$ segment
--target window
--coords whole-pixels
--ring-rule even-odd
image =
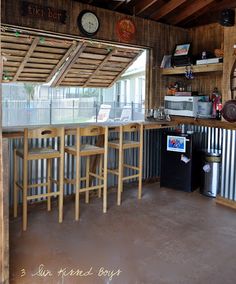
[[[96,121],[96,115],[102,107],[110,105],[110,112],[108,118],[110,120],[117,120],[122,118],[122,110],[132,108],[133,120],[139,120],[144,118],[145,82],[145,74],[146,52],[143,53],[129,68],[111,88],[91,88],[69,87],[60,87],[52,88],[46,85],[33,84],[27,83],[7,83],[2,85],[3,101],[2,105],[3,109],[3,126],[39,125],[69,123],[80,123],[88,121]]]

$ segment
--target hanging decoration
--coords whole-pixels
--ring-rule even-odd
[[[7,74],[9,73],[7,71],[3,71],[2,78],[3,81],[8,82],[13,78]]]
[[[120,41],[127,42],[129,42],[133,40],[135,36],[136,31],[136,27],[134,23],[131,19],[127,18],[123,18],[119,20],[116,25],[116,32]]]
[[[192,66],[186,66],[185,75],[186,78],[191,80],[194,79],[193,70],[192,71]]]
[[[39,41],[40,41],[41,44],[45,42],[45,38],[44,37],[40,37]]]
[[[16,31],[15,34],[16,37],[19,37],[20,36],[20,32],[18,31]]]

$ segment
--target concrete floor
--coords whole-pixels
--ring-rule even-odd
[[[89,205],[82,203],[81,212],[81,219],[78,223],[74,221],[74,205],[72,200],[66,200],[64,208],[64,221],[61,225],[57,223],[57,213],[56,206],[50,213],[45,210],[46,204],[36,206],[29,214],[29,224],[27,232],[21,232],[21,217],[10,221],[10,253],[11,283],[23,284],[52,283],[85,283],[153,284],[171,283],[176,284],[206,284],[232,284],[236,284],[236,211],[215,204],[214,200],[204,197],[197,192],[187,193],[169,189],[159,188],[159,183],[144,185],[142,201],[137,201],[135,188],[128,188],[124,191],[122,204],[119,208],[115,203],[116,195],[114,191],[109,194],[109,209],[107,214],[103,214],[101,200],[94,197]]]

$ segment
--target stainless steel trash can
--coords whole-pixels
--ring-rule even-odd
[[[203,179],[203,183],[201,191],[204,195],[211,197],[216,197],[220,190],[220,186],[221,166],[221,152],[219,151],[211,151],[205,153],[205,162],[203,168],[203,172],[204,176]]]

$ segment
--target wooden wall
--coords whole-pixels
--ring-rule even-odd
[[[213,52],[215,48],[223,48],[224,52],[223,73],[215,73],[196,76],[196,80],[193,81],[193,87],[194,89],[198,88],[205,92],[211,92],[214,87],[218,87],[222,91],[223,102],[231,99],[230,80],[230,76],[232,68],[236,59],[233,46],[236,44],[236,24],[232,27],[224,27],[218,24],[213,24],[190,29],[190,39],[193,43],[193,49],[194,53],[198,53],[204,50],[208,50]]]
[[[218,48],[222,48],[220,47],[223,46],[224,36],[224,28],[220,25],[216,23],[212,24],[198,27],[190,29],[189,32],[189,38],[191,43],[192,41],[193,45],[193,54],[197,54],[202,52],[204,50],[214,52],[214,49]]]
[[[220,24],[215,23],[215,24],[206,25],[190,29],[190,40],[193,44],[193,54],[197,55],[202,53],[201,52],[205,50],[214,53],[214,50],[217,49],[223,48],[224,44],[224,29]],[[192,89],[197,90],[201,93],[205,95],[210,95],[216,86],[222,94],[222,72],[217,73],[195,74],[195,78],[192,83]]]
[[[21,16],[20,11],[20,0],[2,0],[2,23],[47,31],[55,33],[77,36],[82,36],[80,33],[76,23],[80,10],[89,9],[95,12],[98,16],[100,20],[100,29],[94,38],[94,39],[109,42],[121,43],[116,33],[115,28],[117,21],[125,16],[119,13],[98,8],[73,1],[67,0],[57,0],[52,1],[32,0],[29,2],[37,3],[43,5],[66,10],[68,16],[66,25],[51,22],[40,19],[36,19]],[[130,45],[139,46],[150,48],[150,56],[148,64],[149,68],[148,73],[147,71],[148,77],[147,92],[148,94],[146,107],[153,107],[159,105],[160,91],[159,85],[161,80],[159,70],[160,63],[164,54],[170,54],[172,51],[176,43],[186,42],[188,35],[188,31],[180,28],[168,26],[144,19],[136,17],[129,17],[134,21],[137,30],[135,38],[129,42]]]
[[[228,100],[231,99],[230,80],[230,75],[233,67],[236,60],[236,54],[234,49],[233,46],[236,45],[236,25],[232,26],[234,27],[224,27],[224,63],[223,67],[224,69],[222,83],[222,90],[224,94],[224,100]],[[235,11],[236,13],[236,8]],[[236,18],[235,21],[236,23]]]

